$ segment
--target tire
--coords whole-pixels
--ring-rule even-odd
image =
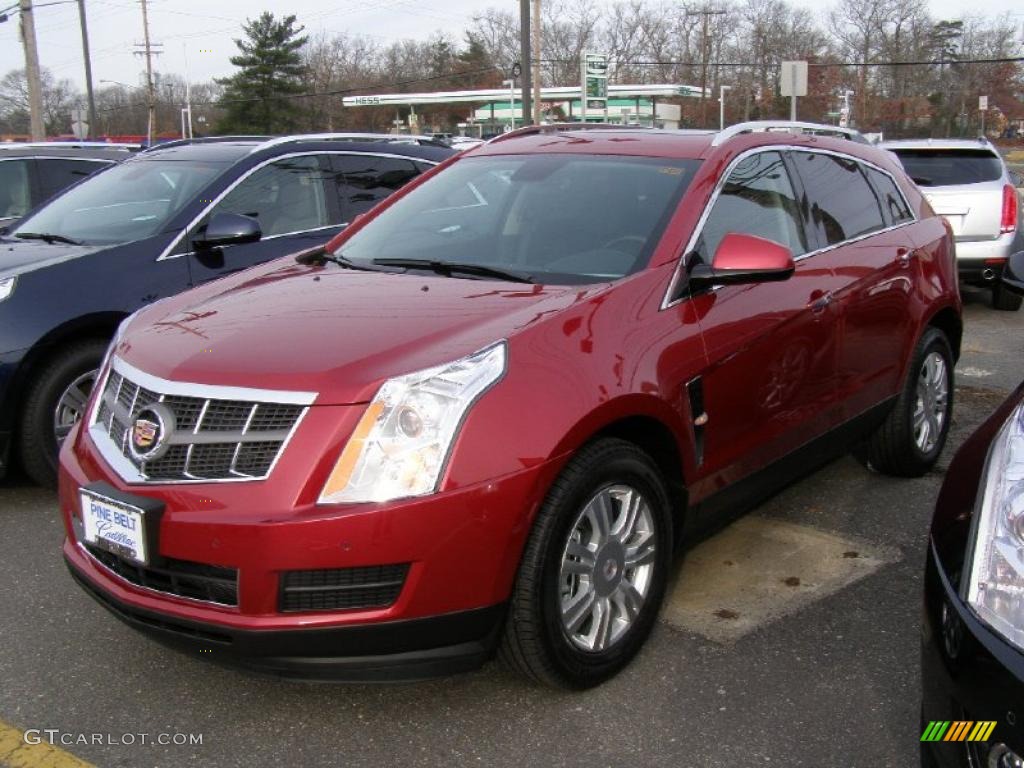
[[[505,665],[539,683],[559,688],[586,689],[608,680],[629,663],[649,636],[665,593],[673,547],[671,507],[665,483],[654,461],[634,444],[618,439],[600,439],[584,447],[568,464],[551,487],[529,535],[512,593],[499,654]],[[604,546],[597,546],[600,500],[608,501],[609,531]],[[584,615],[571,629],[562,619],[563,600],[569,600],[569,614]],[[569,551],[570,538],[577,553],[585,548],[594,554],[590,566]],[[648,555],[631,569],[625,560],[640,550]],[[586,603],[588,593],[593,597],[593,606],[584,613],[571,610]],[[635,510],[633,526],[627,526],[626,506]],[[627,490],[641,503],[628,506]],[[635,614],[627,620],[626,602],[634,606]],[[625,528],[633,534],[616,538]],[[567,576],[562,565],[578,574]],[[594,635],[589,648],[584,635]],[[578,575],[589,570],[590,576]]]
[[[946,336],[937,329],[928,327],[915,348],[903,388],[892,410],[879,428],[868,440],[862,455],[872,468],[884,474],[903,477],[920,477],[930,470],[940,455],[945,443],[952,416],[954,395],[953,360],[951,349]],[[945,395],[942,419],[925,419],[929,424],[929,438],[920,443],[915,427],[915,412],[919,407],[919,384],[926,361],[934,360],[941,358],[944,368]],[[936,408],[940,407],[939,398],[932,398]],[[921,402],[922,411],[926,411],[928,402]]]
[[[1008,290],[1001,284],[997,282],[992,289],[992,303],[994,309],[1004,311],[1018,311],[1024,302],[1024,296],[1016,294]]]
[[[32,381],[24,404],[19,433],[19,447],[22,466],[32,480],[44,487],[54,487],[56,483],[59,446],[55,430],[58,405],[65,392],[73,382],[79,381],[82,395],[86,390],[84,377],[92,371],[94,381],[108,343],[101,340],[87,340],[61,349],[48,361]],[[73,423],[70,409],[63,409],[62,414],[68,427]],[[84,411],[84,402],[82,402],[79,417]]]

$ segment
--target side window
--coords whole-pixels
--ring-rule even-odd
[[[412,160],[365,154],[334,155],[334,166],[336,173],[337,192],[339,196],[344,221],[349,222],[355,216],[372,208],[375,204],[403,186],[422,172]]]
[[[31,208],[28,159],[0,161],[0,218],[20,218]]]
[[[259,222],[264,237],[304,231],[330,225],[327,208],[324,184],[324,176],[318,155],[285,158],[269,164],[252,173],[230,192],[211,210],[210,215],[221,212],[230,212],[255,217]]]
[[[800,211],[796,196],[781,155],[777,151],[755,153],[741,161],[730,173],[704,225],[696,250],[701,259],[709,263],[724,236],[731,233],[752,235],[777,242],[790,248],[794,256],[808,252],[806,237],[800,222]]]
[[[908,207],[894,180],[887,174],[869,167],[864,168],[877,193],[882,205],[883,211],[892,225],[912,220],[913,216]]]
[[[852,160],[826,154],[794,151],[793,156],[809,202],[812,217],[825,239],[826,245],[833,245],[884,228],[886,225],[879,202],[863,173],[860,164]]]
[[[37,163],[43,200],[51,197],[67,187],[80,181],[90,175],[109,166],[109,163],[69,159],[59,159],[39,158]]]

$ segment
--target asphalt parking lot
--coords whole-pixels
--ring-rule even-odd
[[[162,648],[124,627],[73,584],[60,558],[61,531],[53,494],[14,478],[0,485],[0,541],[6,543],[0,565],[0,721],[21,729],[57,729],[70,734],[202,734],[201,746],[81,744],[66,748],[79,758],[99,766],[385,766],[389,765],[702,766],[905,766],[917,764],[920,594],[925,540],[932,504],[952,451],[1024,376],[1024,313],[995,313],[984,294],[967,293],[965,348],[958,370],[957,402],[950,444],[937,470],[920,480],[895,480],[870,473],[849,456],[834,462],[767,502],[737,524],[688,553],[659,627],[635,663],[610,683],[584,694],[566,694],[533,687],[491,663],[479,673],[414,685],[364,686],[297,684],[249,677]],[[14,762],[0,747],[0,765]]]

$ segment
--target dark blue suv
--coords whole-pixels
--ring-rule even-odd
[[[124,317],[146,305],[217,277],[324,242],[358,215],[412,179],[455,153],[449,148],[402,141],[390,136],[332,134],[293,137],[196,140],[155,148],[83,182],[29,214],[0,238],[0,476],[5,474],[15,447],[27,474],[40,484],[54,484],[59,444],[81,415],[109,340]]]

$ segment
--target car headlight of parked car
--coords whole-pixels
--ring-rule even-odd
[[[15,277],[11,277],[0,280],[0,301],[7,299],[12,294],[14,290],[17,278]]]
[[[506,369],[507,345],[503,340],[458,361],[390,379],[385,382],[367,408],[342,452],[320,495],[319,503],[326,504],[388,501],[399,498],[425,495],[435,492],[453,441],[466,414],[475,401],[502,377]]]
[[[1020,405],[1012,414],[993,443],[983,481],[983,493],[978,518],[973,560],[967,588],[967,600],[982,619],[1017,647],[1024,649],[1024,405]]]

